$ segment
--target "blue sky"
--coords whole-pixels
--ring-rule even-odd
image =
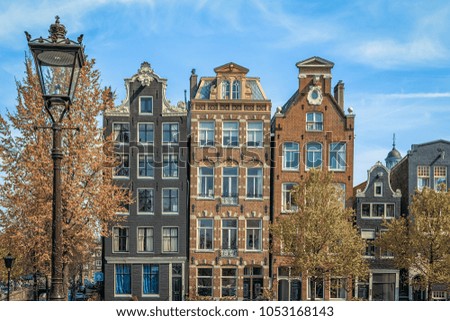
[[[87,55],[95,59],[102,75],[102,85],[111,86],[118,94],[117,104],[126,97],[123,79],[134,75],[143,61],[148,61],[158,75],[168,79],[167,97],[174,103],[184,99],[184,89],[188,90],[191,69],[195,68],[199,76],[213,76],[213,68],[232,61],[250,69],[249,76],[259,76],[265,92],[272,102],[274,110],[288,100],[298,86],[296,62],[317,55],[335,63],[333,70],[333,85],[342,80],[345,84],[345,108],[352,107],[356,115],[355,168],[355,185],[364,180],[368,169],[378,160],[383,161],[392,146],[392,134],[396,134],[397,149],[404,155],[413,144],[440,139],[450,140],[450,2],[442,0],[410,1],[348,1],[242,0],[84,0],[70,1],[0,0],[0,112],[14,111],[16,100],[15,79],[20,80],[24,77],[24,57],[28,49],[24,31],[28,31],[33,37],[47,37],[49,26],[58,14],[68,31],[67,37],[74,39],[83,34]]]

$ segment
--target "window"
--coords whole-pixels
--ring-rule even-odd
[[[199,171],[198,180],[198,196],[204,198],[209,198],[213,199],[214,197],[214,168],[210,167],[201,167],[197,170]]]
[[[198,228],[197,226],[198,233],[197,237],[198,241],[198,249],[201,250],[213,250],[213,236],[214,220],[212,219],[199,219],[197,223],[198,223]]]
[[[139,188],[138,191],[138,213],[141,214],[153,214],[154,212],[154,190],[151,188]]]
[[[237,269],[235,268],[224,268],[222,269],[221,292],[221,296],[224,297],[231,297],[236,296],[237,280]]]
[[[214,121],[200,121],[199,124],[199,145],[202,146],[214,146],[214,135],[215,137],[214,126],[215,126]]]
[[[115,267],[115,294],[118,295],[130,295],[131,293],[131,265],[129,264],[116,264]]]
[[[222,99],[230,99],[230,82],[228,80],[224,80],[223,82],[222,80]]]
[[[366,242],[366,247],[364,252],[364,256],[374,257],[375,255],[375,248],[374,244],[375,236],[375,231],[373,230],[361,230],[361,236]]]
[[[114,123],[113,126],[113,136],[114,142],[119,143],[125,143],[125,144],[129,143],[130,137],[130,130],[129,123]]]
[[[345,279],[343,278],[338,278],[332,277],[330,281],[330,298],[333,299],[345,299],[346,297],[345,283]]]
[[[163,123],[163,141],[162,139],[163,144],[178,144],[179,140],[179,128],[178,123]]]
[[[322,145],[319,143],[313,142],[307,144],[306,155],[306,167],[307,169],[312,168],[318,168],[322,166]]]
[[[342,142],[337,142],[339,143],[331,143],[330,146],[330,158],[329,162],[330,170],[339,171],[345,171],[346,167],[346,143]]]
[[[139,160],[139,177],[142,178],[150,178],[154,177],[154,163],[153,154],[139,154],[138,158]]]
[[[176,154],[165,154],[163,157],[163,178],[174,178],[178,177],[178,155]]]
[[[263,145],[263,122],[249,122],[247,125],[247,146],[252,147],[262,147]]]
[[[155,264],[144,264],[143,267],[143,294],[146,295],[155,295],[159,294],[159,265]]]
[[[222,204],[229,205],[234,205],[238,203],[238,167],[224,167],[222,170]]]
[[[115,214],[123,214],[128,215],[129,213],[129,206],[130,204],[126,202],[122,202],[120,203],[120,207],[121,209]],[[121,192],[120,193],[125,195],[129,194],[129,189],[125,188],[120,188]]]
[[[262,300],[263,290],[263,268],[260,266],[245,266],[244,270],[244,274],[243,291],[244,300]]]
[[[441,184],[445,184],[446,187],[447,185],[447,168],[444,166],[435,166],[434,169],[434,189],[437,191],[441,191],[441,190],[445,191],[445,187],[443,190]]]
[[[374,196],[381,197],[383,196],[383,183],[381,182],[375,182],[374,185]]]
[[[315,296],[315,299],[324,299],[324,281],[322,277],[317,277],[313,278],[309,278],[308,294],[308,298],[312,298],[311,297],[314,292]]]
[[[386,249],[382,248],[380,248],[380,255],[381,257],[390,258],[394,257],[394,256],[393,252],[390,251]],[[388,231],[386,230],[382,230],[380,236],[382,239],[383,235]]]
[[[234,80],[232,86],[232,99],[240,99],[240,81],[238,80]]]
[[[372,278],[372,301],[395,301],[395,295],[396,273],[373,273]]]
[[[237,257],[237,219],[223,219],[222,222],[222,244],[221,257]]]
[[[124,228],[118,227],[114,227],[113,230],[113,252],[128,252],[129,250],[128,245],[129,247],[128,237],[129,239],[129,228],[127,227],[122,227]]]
[[[283,144],[283,170],[298,170],[299,168],[299,144],[297,143],[291,142],[287,142]]]
[[[309,131],[322,131],[323,129],[323,114],[319,112],[313,112],[311,113],[307,113],[306,116],[306,130]]]
[[[420,191],[425,187],[429,187],[430,185],[430,167],[428,166],[417,166],[417,175],[418,179],[417,184],[418,190]]]
[[[153,252],[154,250],[154,232],[153,228],[149,227],[139,227],[138,230],[138,246],[137,251],[140,252]]]
[[[395,204],[391,203],[362,203],[361,206],[361,217],[364,218],[391,218],[395,217]]]
[[[154,127],[153,123],[140,123],[139,125],[138,138],[139,143],[146,144],[152,144],[154,141]]]
[[[178,252],[178,228],[174,227],[163,227],[162,231],[163,233],[163,247],[162,252]]]
[[[247,198],[260,199],[263,197],[263,169],[261,168],[248,168],[247,171]]]
[[[262,248],[262,221],[260,220],[247,220],[246,235],[246,248],[247,250],[256,251],[260,251]]]
[[[141,114],[152,114],[153,112],[153,97],[140,97],[140,109],[139,109]]]
[[[239,138],[238,140],[239,132],[239,122],[234,121],[232,122],[223,122],[222,135],[222,145],[226,147],[239,146]]]
[[[127,154],[116,154],[116,159],[118,164],[114,169],[114,176],[118,178],[125,178],[129,177],[129,155]]]
[[[212,268],[198,268],[197,273],[197,294],[200,296],[212,296],[212,289],[213,279]]]
[[[293,274],[290,267],[283,266],[278,268],[278,301],[297,301],[301,300],[301,289],[302,285],[301,276],[297,274]]]
[[[292,194],[293,190],[294,186],[295,187],[299,185],[295,183],[283,183],[282,186],[282,212],[293,212],[297,211],[298,207]]]
[[[339,197],[339,201],[340,199],[342,203],[344,208],[346,207],[346,184],[344,183],[336,183],[336,185],[335,185],[337,189]]]
[[[178,212],[178,189],[176,188],[166,188],[164,189],[163,190],[163,214],[177,214]]]

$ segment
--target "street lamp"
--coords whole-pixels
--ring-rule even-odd
[[[4,259],[5,266],[8,272],[8,284],[7,297],[7,301],[10,301],[10,273],[15,260],[15,256],[14,258],[11,254],[12,253],[8,253],[8,254]]]
[[[32,40],[29,33],[25,32],[29,47],[33,55],[40,82],[45,108],[52,121],[53,141],[52,155],[53,163],[53,192],[52,225],[51,287],[50,300],[65,300],[63,285],[63,262],[62,258],[63,248],[62,240],[61,183],[61,161],[63,157],[61,146],[61,123],[65,115],[69,111],[73,98],[79,74],[84,62],[84,56],[82,42],[83,35],[78,36],[77,43],[65,37],[67,32],[64,25],[60,24],[58,15],[56,21],[50,27],[49,31],[50,35],[47,39],[41,37]]]

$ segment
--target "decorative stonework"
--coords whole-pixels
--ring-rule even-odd
[[[323,97],[323,95],[320,86],[310,86],[310,89],[307,96],[308,103],[311,105],[319,105],[322,103]]]
[[[149,86],[154,79],[154,72],[151,66],[148,62],[143,62],[138,72],[133,79],[133,80],[137,80],[141,82],[142,86]]]

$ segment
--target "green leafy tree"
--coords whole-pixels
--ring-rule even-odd
[[[298,208],[296,212],[280,217],[272,224],[271,229],[273,240],[272,252],[278,255],[283,255],[294,271],[310,278],[311,282],[315,284],[320,280],[327,280],[331,277],[344,277],[345,288],[349,289],[348,283],[352,278],[365,276],[367,272],[367,265],[362,255],[365,245],[353,223],[353,210],[344,207],[341,197],[342,191],[333,181],[333,176],[327,171],[311,171],[307,178],[294,190],[293,195]],[[311,290],[311,300],[315,300],[315,293]]]
[[[409,207],[410,216],[388,222],[384,226],[389,230],[377,242],[379,246],[388,250],[393,253],[396,266],[402,269],[407,269],[412,273],[422,276],[414,279],[412,286],[421,290],[426,290],[430,301],[432,296],[432,286],[437,284],[450,285],[450,192],[443,185],[439,192],[429,188],[416,192]]]

